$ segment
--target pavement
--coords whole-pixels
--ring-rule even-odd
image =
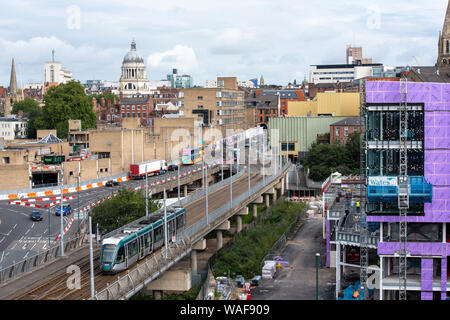
[[[284,267],[276,272],[274,279],[268,280],[262,280],[259,286],[252,290],[252,300],[316,300],[316,253],[320,253],[319,266],[319,300],[334,300],[334,290],[335,274],[334,269],[330,269],[325,266],[326,248],[322,240],[322,216],[316,215],[306,219],[293,238],[287,242],[281,255],[289,260],[289,266]]]

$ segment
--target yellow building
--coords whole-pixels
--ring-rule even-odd
[[[339,116],[351,117],[352,116],[359,116],[360,112],[360,94],[352,92],[327,92],[323,93],[318,93],[314,100],[310,101],[288,101],[288,116],[316,116],[320,115]]]

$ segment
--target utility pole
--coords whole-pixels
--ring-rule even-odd
[[[90,281],[91,299],[93,300],[95,295],[94,280],[94,273],[93,254],[92,234],[92,218],[93,217],[89,216],[89,241],[90,261]]]
[[[145,193],[146,209],[146,216],[147,218],[149,213],[148,206],[148,168],[146,164],[145,169],[146,173],[145,184]]]
[[[166,190],[165,187],[163,191],[164,199],[164,228],[165,246],[165,257],[167,260],[168,254],[167,256],[168,246],[168,238],[167,221],[167,217],[166,200]]]
[[[232,176],[233,176],[232,167],[233,163],[230,163],[230,197],[231,209],[232,207],[233,199],[232,192],[233,194],[232,189],[232,179],[233,181]]]
[[[178,187],[178,206],[180,203],[180,173],[181,159],[179,159],[179,161],[177,165],[178,175],[177,179]]]
[[[206,169],[206,183],[205,187],[206,193],[206,223],[209,224],[209,212],[208,195],[208,189],[207,172],[207,166]]]
[[[61,176],[60,195],[60,204],[61,202],[60,210],[61,208],[60,217],[60,244],[61,250],[60,248],[61,256],[64,256],[64,235],[63,216],[64,216],[63,211],[63,172],[64,174],[63,163],[62,165]]]

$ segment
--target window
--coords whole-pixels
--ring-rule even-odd
[[[115,111],[114,108],[111,108],[110,111],[112,113],[116,112]]]
[[[128,112],[127,114],[127,118],[130,118],[130,113]]]
[[[141,116],[140,112],[138,112],[137,115],[138,118],[142,117]]]
[[[3,157],[3,164],[9,164],[10,162],[10,158],[8,157]]]
[[[349,134],[349,128],[348,127],[344,127],[344,136],[346,136],[346,138]]]
[[[179,98],[184,98],[184,92],[179,92]]]
[[[125,110],[125,106],[123,104],[121,107],[121,110]]]
[[[142,107],[142,110],[146,110],[146,106],[144,104]]]
[[[203,109],[203,105],[198,105],[198,109]]]
[[[134,119],[135,117],[135,113],[133,111],[132,116]]]
[[[358,127],[355,126],[353,130],[353,132],[358,132]]]
[[[198,96],[198,100],[203,100],[203,96]]]
[[[128,249],[129,257],[132,257],[137,254],[137,240],[135,240],[128,245]]]
[[[130,110],[130,106],[128,104],[127,106],[127,110]]]
[[[135,110],[135,105],[132,105],[132,110]]]
[[[340,128],[338,127],[336,127],[335,131],[335,135],[338,136],[340,136]]]
[[[146,114],[147,113],[143,112],[142,117],[145,118],[146,118]]]
[[[125,118],[125,114],[126,113],[122,112],[122,118]]]
[[[124,262],[125,256],[125,251],[124,247],[120,247],[117,254],[116,263],[119,263],[117,264]]]

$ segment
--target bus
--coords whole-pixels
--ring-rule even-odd
[[[189,165],[194,164],[203,160],[204,151],[204,147],[203,146],[201,147],[197,147],[185,149],[182,149],[182,164],[185,165]]]

